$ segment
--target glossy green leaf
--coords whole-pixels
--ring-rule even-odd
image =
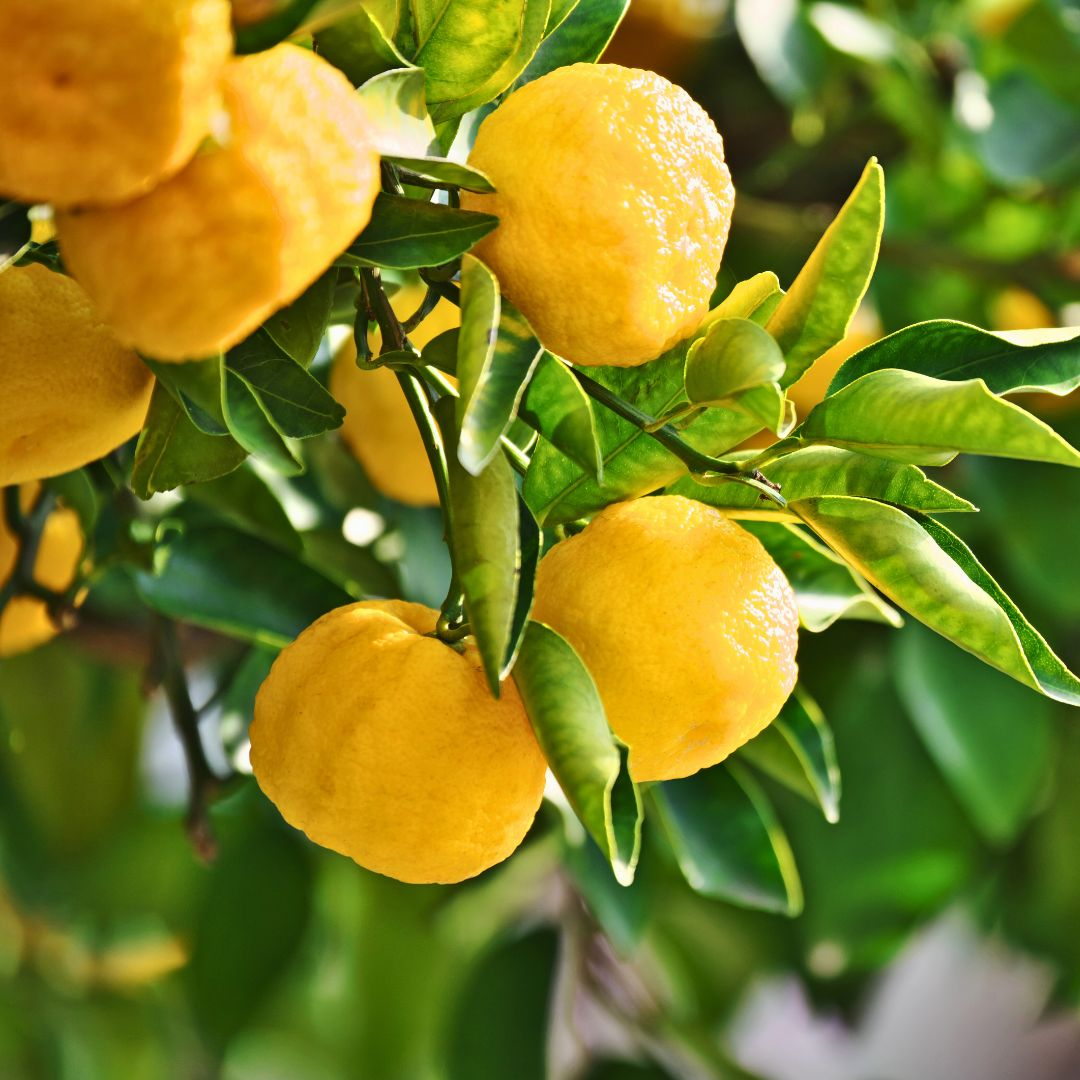
[[[651,789],[665,832],[687,883],[698,893],[742,906],[796,916],[802,910],[802,890],[790,847],[767,798],[745,768],[731,761],[683,779],[663,782]]]
[[[498,225],[498,219],[492,215],[453,208],[442,204],[428,203],[396,195],[381,193],[377,196],[371,221],[357,239],[338,260],[340,265],[373,266],[395,269],[412,269],[443,264],[462,255]]]
[[[783,295],[776,273],[765,271],[737,283],[725,298],[711,310],[705,323],[706,327],[718,319],[737,318],[752,319],[760,325],[764,324],[762,312],[768,312],[769,317]]]
[[[519,416],[543,436],[556,448],[594,479],[601,480],[603,468],[592,401],[564,362],[545,351],[539,359],[519,409]]]
[[[1021,686],[973,659],[951,649],[947,643],[920,627],[914,625],[898,637],[894,653],[894,668],[899,694],[912,721],[929,751],[981,833],[993,844],[1011,843],[1042,799],[1049,777],[1053,744],[1053,707],[1047,699],[1031,698]]]
[[[836,552],[898,606],[946,638],[1020,682],[1052,698],[1069,704],[1080,705],[1080,684],[961,541],[934,519],[869,500],[836,496],[797,501],[788,505]]]
[[[804,6],[793,0],[734,0],[735,26],[741,41],[763,82],[787,105],[792,106],[806,102],[818,92],[825,74],[825,60],[823,43],[810,23]]]
[[[592,677],[570,644],[556,632],[540,622],[529,622],[513,676],[548,764],[573,810],[607,858],[619,883],[627,886],[632,881],[640,849],[641,806],[637,791],[625,770],[625,763],[607,722],[605,711]]]
[[[227,522],[246,532],[275,544],[283,550],[296,555],[302,550],[302,542],[277,498],[263,479],[251,467],[241,467],[222,477],[191,486],[185,493],[188,499],[213,509]]]
[[[242,380],[278,433],[287,438],[301,439],[309,438],[340,426],[346,411],[330,394],[321,383],[290,357],[286,356],[269,338],[257,333],[230,351],[226,358],[226,373]]]
[[[549,36],[563,23],[581,0],[552,0],[551,8],[545,30],[545,39]]]
[[[391,37],[366,5],[354,4],[347,12],[339,14],[332,22],[316,31],[313,36],[314,51],[343,72],[356,87],[366,83],[374,77],[390,70],[401,68],[406,62],[392,43]],[[422,72],[419,81],[421,94],[423,89]]]
[[[299,475],[303,470],[302,464],[265,412],[260,401],[248,383],[239,375],[226,367],[221,389],[223,413],[232,437],[249,453],[256,454],[277,471],[285,475]]]
[[[477,476],[467,471],[459,460],[455,422],[455,401],[447,396],[437,403],[435,409],[445,447],[449,480],[451,546],[455,570],[465,598],[465,610],[493,693],[498,697],[504,663],[510,649],[520,571],[518,495],[512,468],[503,454],[497,454]]]
[[[456,375],[459,334],[459,328],[452,328],[441,333],[426,344],[421,351],[421,357],[424,364],[435,368],[449,375]]]
[[[461,325],[458,341],[457,372],[459,391],[457,410],[459,430],[458,455],[464,467],[475,475],[481,472],[499,451],[501,437],[508,431],[529,378],[543,351],[526,320],[508,300],[500,300],[496,278],[480,261],[466,255],[461,269]]]
[[[502,678],[508,676],[516,663],[528,625],[534,599],[536,576],[543,544],[542,533],[528,508],[519,495],[518,502],[519,539],[516,596],[508,646],[502,669]]]
[[[760,734],[740,748],[738,754],[774,779],[820,807],[826,820],[833,824],[839,820],[841,780],[832,732],[817,704],[801,687],[797,687],[783,707],[778,717]]]
[[[790,501],[825,495],[846,495],[876,499],[899,506],[934,513],[976,510],[972,504],[930,480],[917,466],[830,446],[811,446],[796,451],[766,465],[763,470],[770,480],[779,484],[784,497]],[[741,484],[705,485],[685,476],[667,490],[725,509],[761,510],[763,514],[771,514],[770,504],[761,500],[757,492]],[[791,516],[789,512],[779,511],[779,516]]]
[[[821,632],[841,618],[884,623],[896,627],[903,625],[900,615],[887,604],[845,563],[798,526],[781,522],[747,521],[741,525],[760,540],[787,578],[795,593],[801,624],[809,632]]]
[[[305,530],[302,535],[304,561],[341,587],[355,599],[366,599],[371,597],[396,598],[402,596],[402,586],[395,567],[378,560],[370,548],[357,546],[346,539],[340,526]]]
[[[852,193],[819,242],[769,320],[767,328],[780,345],[788,365],[782,384],[788,386],[795,382],[819,356],[843,339],[868,286],[876,264],[884,221],[884,173],[875,159],[871,159]]]
[[[543,440],[534,452],[523,490],[527,502],[543,526],[572,521],[613,502],[635,497],[670,483],[686,473],[683,463],[646,433],[596,403],[594,413],[604,475],[599,483],[588,471]],[[684,342],[656,360],[637,368],[590,367],[590,376],[649,415],[660,418],[686,402],[683,386],[683,371],[689,342]],[[726,451],[760,428],[760,423],[728,409],[707,409],[681,432],[691,445],[712,455]]]
[[[510,0],[494,5],[486,0],[413,0],[411,7],[416,49],[408,58],[425,70],[428,107],[436,123],[450,121],[495,98],[513,83],[533,57],[544,35],[552,0]]]
[[[384,72],[370,79],[357,91],[367,107],[371,118],[374,144],[381,154],[420,157],[439,152],[435,130],[426,107],[424,72],[416,68],[402,68]]]
[[[246,450],[231,437],[207,435],[196,427],[166,389],[159,384],[154,388],[147,417],[137,443],[130,482],[133,491],[139,498],[147,499],[156,492],[168,491],[182,485],[196,484],[220,477],[237,468],[246,457]]]
[[[765,384],[777,382],[784,373],[784,357],[773,337],[754,322],[745,318],[722,318],[711,321],[704,336],[696,340],[688,351],[685,366],[685,387],[688,400],[695,404],[719,404],[735,400],[744,392]]]
[[[222,361],[220,356],[211,359],[181,363],[160,362],[144,358],[144,362],[154,374],[159,384],[169,391],[194,425],[208,435],[224,435],[229,432],[223,416],[221,401]]]
[[[313,360],[328,326],[334,301],[338,277],[337,269],[330,269],[319,278],[296,300],[270,317],[263,323],[263,329],[280,349],[295,362],[306,368]]]
[[[913,371],[938,379],[953,381],[982,379],[994,394],[1038,390],[1064,396],[1080,385],[1080,330],[1074,328],[1002,332],[995,333],[959,322],[937,320],[914,325],[887,336],[856,353],[845,362],[832,381],[828,393],[833,394],[870,372],[891,368]]]
[[[404,182],[409,183],[411,177],[423,179],[437,186],[459,189],[482,193],[490,193],[495,191],[494,186],[489,178],[475,168],[442,157],[414,157],[393,155],[385,157],[388,161],[405,171]]]
[[[354,598],[321,574],[259,538],[223,526],[170,535],[155,551],[153,572],[139,571],[136,586],[145,603],[166,615],[234,637],[282,648],[317,618],[336,607],[352,602]]]
[[[617,29],[629,6],[630,0],[580,0],[543,42],[530,62],[517,80],[518,87],[558,68],[580,62],[590,63],[598,60]]]
[[[944,464],[959,452],[1041,461],[1079,466],[1080,454],[1046,424],[1009,401],[996,397],[981,379],[955,382],[936,379],[911,371],[885,369],[869,373],[823,400],[811,411],[797,433],[806,440],[829,443],[875,455],[923,464]]]

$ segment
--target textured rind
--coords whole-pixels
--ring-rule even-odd
[[[345,854],[368,869],[411,883],[450,883],[470,878],[509,856],[525,837],[542,799],[546,766],[515,687],[507,681],[497,701],[488,692],[476,650],[469,645],[462,654],[431,636],[438,614],[425,606],[398,601],[372,601],[337,608],[314,623],[280,654],[257,697],[251,735],[251,761],[257,781],[285,818],[319,844]]]
[[[151,374],[134,353],[119,344],[76,281],[36,264],[23,268],[12,268],[0,274],[0,486],[63,474],[111,452],[139,431],[145,418],[153,383]]]
[[[379,185],[379,155],[372,144],[367,110],[341,72],[306,50],[287,44],[233,61],[226,70],[223,89],[231,127],[223,143],[203,150],[182,172],[147,195],[122,206],[64,213],[58,217],[58,233],[64,259],[121,338],[157,360],[183,360],[208,356],[235,345],[312,283],[367,224]]]
[[[490,176],[498,191],[491,196],[462,192],[462,206],[498,215],[501,225],[477,246],[476,252],[495,272],[506,295],[524,314],[547,348],[575,363],[633,365],[650,360],[693,331],[707,312],[728,232],[735,195],[719,135],[709,116],[682,90],[654,73],[611,65],[579,64],[556,70],[517,90],[481,124],[469,162]]]
[[[140,195],[187,163],[210,128],[212,113],[220,106],[219,79],[232,49],[229,0],[4,0],[0,5],[0,193],[28,202],[50,202],[59,206],[114,203]]]
[[[66,590],[74,580],[83,549],[83,538],[77,513],[67,508],[59,508],[50,513],[46,520],[34,566],[34,579],[40,585],[58,592]],[[58,628],[50,616],[45,601],[34,597],[20,596],[10,600],[0,613],[0,657],[7,657],[37,647],[57,635]],[[6,583],[14,569],[18,553],[17,542],[0,513],[0,587]],[[24,512],[31,508],[40,490],[38,484],[26,484],[20,490],[20,503]]]
[[[720,761],[772,722],[795,683],[798,615],[792,588],[758,540],[716,510],[680,496],[660,496],[615,504],[602,510],[582,533],[556,545],[540,563],[533,616],[566,637],[578,652],[595,679],[613,731],[630,747],[630,771],[638,782],[684,777]]]
[[[335,356],[329,379],[329,391],[347,409],[340,435],[375,487],[382,493],[407,505],[436,507],[440,501],[424,445],[406,400],[392,371],[386,368],[363,372],[357,368],[355,342],[348,337]],[[410,342],[421,349],[435,336],[459,324],[458,309],[443,299],[410,337]],[[393,306],[400,318],[407,318],[423,302],[425,289],[407,288],[394,298]],[[371,339],[373,351],[378,352],[380,345],[379,334],[374,332]]]

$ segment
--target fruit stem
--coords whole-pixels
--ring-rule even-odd
[[[46,603],[50,611],[59,613],[65,607],[66,597],[36,582],[34,571],[46,521],[55,505],[55,496],[44,491],[27,514],[23,514],[19,501],[19,485],[12,485],[3,489],[3,514],[10,532],[16,538],[18,553],[10,575],[0,588],[0,614],[11,600],[19,596],[32,596]]]
[[[764,496],[782,506],[786,505],[777,485],[773,484],[759,472],[756,464],[730,461],[712,457],[695,449],[684,441],[670,424],[661,422],[614,393],[575,367],[570,367],[584,391],[596,401],[658,442],[685,464],[692,474],[725,479],[755,487]]]

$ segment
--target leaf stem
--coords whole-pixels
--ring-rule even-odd
[[[655,440],[686,465],[692,474],[723,478],[754,487],[781,507],[787,504],[779,493],[779,488],[760,473],[754,465],[715,458],[700,452],[685,442],[670,424],[662,423],[572,366],[572,371],[584,391],[599,403]]]

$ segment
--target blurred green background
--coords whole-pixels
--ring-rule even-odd
[[[800,670],[834,730],[843,783],[840,823],[830,825],[807,803],[767,781],[801,874],[806,910],[794,920],[706,899],[689,890],[651,820],[638,881],[625,891],[549,802],[514,859],[459,888],[401,886],[309,844],[285,825],[243,772],[252,695],[273,654],[195,630],[181,640],[210,763],[242,774],[212,809],[219,856],[209,864],[196,857],[184,831],[187,773],[160,691],[147,692],[148,633],[127,574],[117,570],[94,587],[78,629],[47,647],[0,664],[0,1077],[77,1079],[226,1077],[230,1080],[529,1080],[546,1076],[617,1080],[694,1077],[1063,1077],[1080,1075],[1080,730],[1074,717],[920,629],[844,623],[800,643]],[[720,286],[770,268],[787,284],[873,154],[886,166],[888,218],[880,265],[859,325],[874,335],[934,316],[1003,329],[1080,323],[1080,5],[1052,0],[885,1],[854,4],[761,0],[635,0],[607,58],[658,70],[687,87],[711,112],[724,136],[739,199]],[[1080,667],[1080,475],[1051,466],[968,459],[944,480],[984,509],[950,521],[1072,668]],[[294,525],[323,530],[327,560],[345,581],[438,604],[446,571],[437,514],[403,509],[376,495],[332,435],[309,447],[318,477],[279,485]],[[1039,404],[1045,420],[1080,441],[1080,401]],[[225,578],[260,559],[255,540],[225,557]],[[181,506],[179,514],[215,513],[207,503]]]

